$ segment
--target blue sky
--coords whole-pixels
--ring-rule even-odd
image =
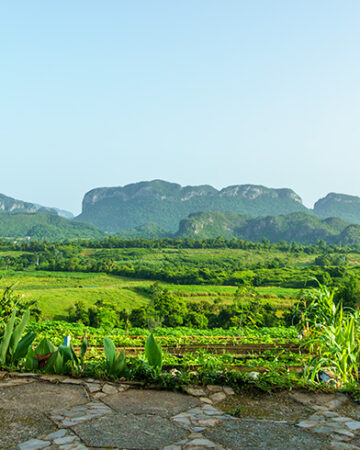
[[[228,185],[249,183],[292,188],[301,196],[307,206],[331,191],[360,195],[360,126],[360,1],[304,0],[299,2],[277,0],[115,1],[22,1],[0,3],[0,138],[1,164],[0,192],[21,199],[80,212],[83,194],[94,187],[120,185],[159,178],[185,185],[211,184],[218,188]]]

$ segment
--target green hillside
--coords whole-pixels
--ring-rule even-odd
[[[355,223],[360,224],[360,197],[334,193],[330,193],[325,197],[317,201],[314,206],[314,211],[318,216],[323,217],[337,217],[351,223]]]
[[[92,225],[72,221],[56,215],[40,213],[5,213],[0,213],[0,237],[17,238],[22,238],[29,237],[35,240],[43,239],[57,241],[65,239],[88,238],[99,238],[103,236],[102,232]]]
[[[179,237],[204,238],[214,238],[220,236],[228,239],[235,238],[259,242],[265,238],[273,242],[279,242],[283,240],[290,242],[294,241],[303,244],[312,244],[320,240],[335,244],[360,244],[360,225],[350,225],[340,219],[334,218],[322,219],[306,213],[293,213],[286,215],[252,218],[247,216],[231,213],[209,212],[199,212],[191,215],[180,222],[178,234]]]
[[[204,211],[230,211],[251,216],[288,214],[295,211],[309,212],[298,195],[290,189],[271,189],[263,186],[247,185],[229,186],[219,191],[209,185],[183,187],[177,184],[158,180],[131,184],[124,187],[102,188],[95,189],[87,193],[84,198],[82,212],[76,219],[91,223],[108,232],[117,232],[134,228],[150,222],[154,223],[171,232],[176,232],[179,222],[193,212]]]
[[[169,237],[169,232],[158,225],[154,223],[146,223],[146,224],[127,230],[119,232],[118,237],[126,239],[143,238],[149,239]]]

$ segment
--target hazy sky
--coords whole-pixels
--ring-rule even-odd
[[[211,184],[218,188],[228,185],[249,183],[292,188],[301,196],[307,206],[330,191],[360,195],[360,1],[302,0],[215,0],[126,0],[64,0],[60,2],[19,0],[0,2],[0,139],[1,165],[0,192],[20,199],[79,212],[84,193],[94,187],[119,185],[158,178],[183,184]]]

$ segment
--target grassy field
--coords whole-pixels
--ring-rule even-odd
[[[291,254],[272,249],[271,251],[261,250],[221,249],[159,249],[131,248],[129,249],[83,249],[82,256],[91,256],[111,258],[120,263],[139,262],[151,266],[156,266],[180,262],[193,265],[210,267],[213,264],[220,264],[226,266],[231,266],[235,262],[247,267],[254,264],[270,262],[276,258],[278,260],[295,267],[304,267],[314,262],[316,255],[298,254]]]
[[[38,299],[44,318],[61,318],[67,314],[67,310],[79,300],[83,301],[88,307],[100,300],[104,300],[116,303],[120,309],[132,309],[148,303],[150,299],[143,288],[152,285],[152,281],[125,278],[117,276],[98,273],[44,272],[38,271],[26,272],[4,271],[0,273],[0,289],[4,289],[10,285],[16,283],[15,291],[29,298]],[[161,283],[161,285],[166,286],[171,292],[184,298],[188,301],[218,301],[222,303],[231,303],[237,288],[230,286],[211,286],[176,285]],[[292,303],[298,291],[297,290],[272,287],[263,287],[258,289],[264,300],[273,304],[280,310],[288,308]]]

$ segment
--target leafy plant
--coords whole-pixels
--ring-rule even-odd
[[[37,319],[39,319],[41,312],[38,306],[38,301],[33,299],[25,299],[23,295],[15,293],[14,289],[17,283],[14,283],[9,286],[5,288],[0,297],[0,323],[4,322],[8,320],[9,321],[12,314],[15,309],[20,313],[24,313],[29,309],[31,309],[32,315]]]
[[[160,372],[162,367],[162,351],[160,346],[155,340],[152,333],[151,333],[147,339],[145,345],[145,355],[151,368],[153,368],[156,372]]]
[[[74,351],[71,346],[61,345],[57,348],[50,340],[44,338],[35,349],[30,349],[27,354],[25,365],[25,370],[32,370],[41,369],[47,373],[62,374],[69,373],[73,370],[79,368],[79,361]]]
[[[22,359],[25,357],[30,347],[36,336],[36,333],[29,333],[22,338],[22,336],[30,320],[30,313],[28,309],[24,314],[18,325],[15,328],[17,310],[14,309],[8,322],[5,328],[4,334],[0,344],[0,366],[7,365],[13,367]]]
[[[109,375],[118,377],[124,374],[126,369],[126,361],[125,350],[122,350],[119,355],[117,355],[115,346],[113,342],[110,338],[104,338],[104,346],[106,361],[106,366],[105,364],[107,374]]]
[[[79,364],[78,359],[76,355],[71,346],[67,346],[62,344],[58,348],[54,353],[52,353],[45,365],[44,370],[47,374],[48,373],[62,374],[70,372],[73,368],[77,368]]]

